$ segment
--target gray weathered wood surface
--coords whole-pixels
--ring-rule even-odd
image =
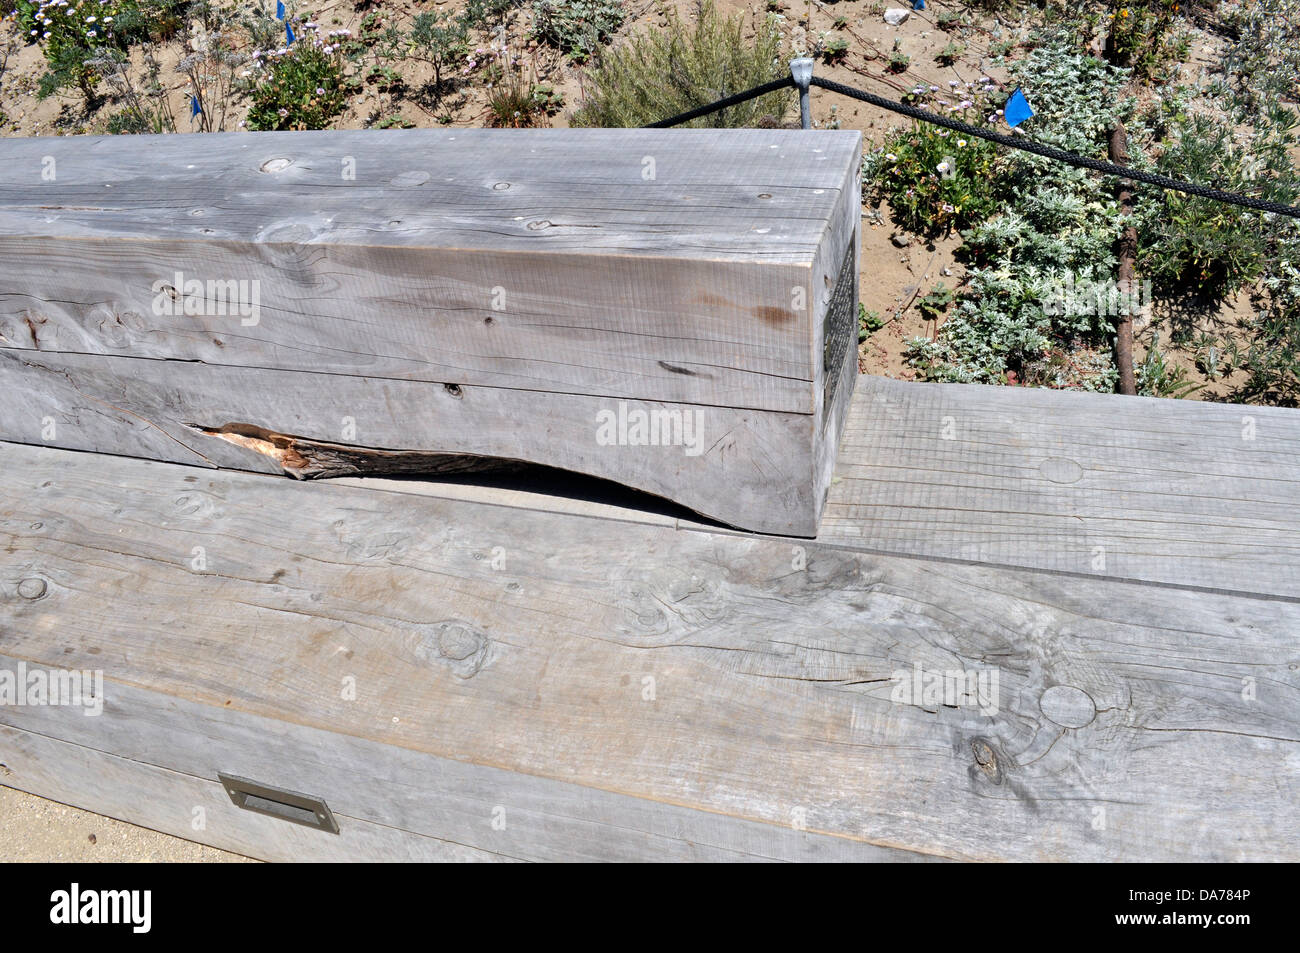
[[[660,496],[718,520],[782,534],[812,536],[816,531],[816,514],[830,481],[829,471],[816,480],[810,466],[819,424],[812,415],[772,413],[472,386],[449,390],[440,384],[92,355],[0,351],[0,430],[9,440],[204,466],[305,475],[338,462],[337,450],[351,453],[351,464],[361,469],[393,467],[392,451],[478,455],[504,460],[530,460],[605,479]],[[684,446],[618,446],[598,443],[598,412],[618,413],[620,405],[650,413],[665,411],[691,421],[695,455]],[[295,457],[273,453],[269,443],[232,442],[208,431],[224,429],[294,437]]]
[[[811,382],[819,379],[819,303],[835,280],[859,205],[859,133],[769,130],[400,130],[205,135],[201,147],[189,136],[0,140],[7,175],[0,185],[0,347],[168,359],[814,413]],[[257,324],[212,307],[162,320],[154,309],[158,282],[172,284],[177,271],[187,280],[257,282]],[[808,291],[803,307],[791,298],[796,287]]]
[[[917,385],[864,375],[846,424],[837,469],[818,540],[859,549],[938,557],[1300,600],[1300,413],[1287,409],[968,385]]]
[[[852,551],[853,539],[806,543],[455,501],[370,487],[284,483],[267,477],[1,444],[5,477],[0,503],[0,650],[8,661],[104,670],[106,711],[97,719],[59,708],[0,709],[11,746],[47,737],[209,782],[219,769],[332,798],[346,817],[509,858],[665,856],[824,857],[1002,859],[1148,860],[1298,859],[1292,827],[1300,734],[1300,664],[1293,644],[1300,604],[1253,588],[1240,594],[975,562]],[[895,698],[894,674],[914,667],[998,671],[997,710]],[[448,795],[441,812],[421,809],[423,784]],[[5,782],[37,790],[56,783],[14,775]],[[506,829],[491,826],[496,806],[505,809]],[[355,779],[337,781],[340,759]],[[61,790],[89,788],[68,776]]]
[[[339,836],[326,836],[307,828],[234,808],[221,785],[208,777],[167,770],[151,763],[121,757],[104,749],[105,738],[97,738],[94,745],[86,746],[0,724],[0,782],[49,798],[180,837],[265,860],[288,862],[440,862],[499,861],[509,859],[500,854],[474,849],[358,818],[340,817]],[[115,733],[108,744],[117,745],[119,738]]]
[[[852,343],[858,264],[860,133],[771,130],[398,130],[0,141],[0,157],[10,172],[0,189],[0,370],[15,398],[0,414],[0,440],[31,441],[34,427],[51,446],[265,471],[283,464],[297,476],[469,468],[485,457],[565,468],[661,495],[717,521],[754,531],[811,537],[824,503],[851,386],[847,360],[829,361],[823,339],[836,283],[850,291],[834,339]],[[619,446],[598,439],[600,417],[626,405],[676,426],[701,420],[691,452],[620,430]],[[263,442],[214,448],[212,431]],[[827,408],[827,379],[843,381]],[[260,460],[257,448],[269,442],[277,452]]]

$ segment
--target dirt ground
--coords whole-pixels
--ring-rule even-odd
[[[244,857],[77,809],[0,785],[0,863],[29,862],[253,862]]]

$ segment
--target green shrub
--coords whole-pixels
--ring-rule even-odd
[[[1260,273],[1268,243],[1258,214],[1240,207],[1171,190],[1144,192],[1143,221],[1139,242],[1141,267],[1165,292],[1174,293],[1190,290],[1213,299],[1236,292]],[[1257,192],[1247,150],[1233,141],[1231,128],[1204,115],[1178,120],[1175,137],[1157,161],[1159,171],[1172,177],[1236,192]]]
[[[521,5],[522,0],[469,0],[462,13],[462,18],[467,26],[471,29],[483,29],[495,22],[501,22],[510,11]]]
[[[984,139],[966,137],[929,123],[915,122],[911,128],[890,135],[882,148],[867,156],[862,171],[872,197],[888,199],[895,222],[910,231],[931,237],[987,219],[998,207],[998,187],[1000,163],[998,147]],[[937,88],[915,87],[907,98],[910,103],[977,125],[987,125],[985,117],[992,108],[993,97],[1004,98],[990,82],[950,86],[945,99]]]
[[[533,0],[532,8],[534,37],[559,49],[580,63],[590,56],[622,26],[626,14],[619,0]]]
[[[21,30],[30,41],[39,43],[50,71],[40,79],[38,93],[43,98],[70,86],[79,87],[88,105],[93,102],[100,75],[90,62],[98,49],[108,47],[125,49],[131,36],[123,28],[136,12],[135,0],[107,0],[102,4],[88,0],[17,0],[16,9]]]
[[[1135,75],[1146,80],[1167,80],[1170,67],[1186,55],[1186,43],[1176,35],[1174,17],[1179,8],[1179,0],[1110,0],[1111,11],[1108,16],[1107,51],[1113,62],[1132,69]]]
[[[321,40],[315,31],[303,28],[297,42],[287,48],[253,56],[254,60],[261,63],[262,69],[251,90],[253,102],[246,119],[248,128],[254,130],[301,130],[326,128],[344,109],[346,102],[343,56],[336,44],[328,44]]]
[[[411,57],[429,65],[433,71],[433,86],[436,93],[441,91],[445,76],[466,53],[469,40],[469,27],[465,18],[439,11],[421,13],[414,19],[410,33]]]
[[[1167,362],[1164,355],[1159,348],[1159,333],[1154,333],[1146,358],[1135,366],[1135,378],[1137,393],[1141,396],[1173,398],[1185,398],[1206,386],[1189,381],[1185,369]]]
[[[155,128],[147,117],[132,109],[124,109],[111,114],[107,120],[106,127],[108,132],[113,135],[134,134],[147,134],[162,131]]]
[[[825,63],[832,65],[843,62],[847,56],[850,44],[846,38],[838,36],[823,36],[818,43],[818,54]]]
[[[946,46],[935,55],[935,61],[944,66],[953,66],[966,50],[964,44],[949,42]]]
[[[742,16],[724,19],[710,1],[699,6],[695,23],[686,23],[674,12],[664,30],[639,33],[622,46],[603,53],[586,77],[586,100],[571,120],[574,126],[636,127],[670,117],[781,77],[787,70],[780,56],[781,41],[776,19],[769,17],[759,25],[752,44],[744,40]],[[793,101],[792,90],[781,90],[685,123],[686,128],[740,128],[779,124]]]
[[[860,302],[858,306],[859,322],[859,333],[858,337],[859,343],[863,342],[871,335],[882,328],[885,322],[879,312],[866,310],[865,305]]]
[[[1230,398],[1237,401],[1300,408],[1300,221],[1275,222],[1278,235],[1271,248],[1268,267],[1255,298],[1257,310],[1245,327],[1250,339],[1248,346],[1239,353],[1241,365],[1248,373],[1247,379]]]
[[[487,125],[496,128],[526,128],[538,125],[546,114],[543,104],[534,96],[534,88],[513,75],[502,82],[495,84],[488,94],[487,111]]]
[[[1225,5],[1226,26],[1237,35],[1229,47],[1223,65],[1223,72],[1244,114],[1265,108],[1267,104],[1281,101],[1300,102],[1300,0],[1249,0]]]
[[[1120,230],[1119,209],[1111,193],[1111,183],[1074,168],[1024,152],[1011,152],[994,191],[1002,211],[962,232],[972,264],[967,279],[933,342],[919,337],[908,344],[907,359],[925,380],[996,383],[1012,381],[1071,389],[1112,390],[1119,373],[1110,356],[1111,316],[1095,306],[1086,289],[1112,282],[1116,264],[1114,246]],[[1076,51],[1070,38],[1051,38],[1013,68],[1014,79],[1022,84],[1038,115],[1028,122],[1035,139],[1098,158],[1106,155],[1107,132],[1119,118],[1131,115],[1132,103],[1119,96],[1128,74]],[[1065,288],[1086,290],[1078,296],[1063,293]]]
[[[167,87],[162,80],[162,69],[159,60],[147,49],[143,58],[143,71],[136,72],[131,69],[132,62],[127,52],[102,47],[90,63],[102,77],[111,94],[124,107],[107,117],[107,131],[112,134],[168,133],[176,131],[175,119],[170,106]],[[191,89],[195,88],[198,76],[191,70]]]
[[[125,5],[121,16],[116,22],[119,32],[131,43],[146,41],[163,42],[172,40],[185,32],[192,5],[192,0],[134,0]],[[213,14],[211,6],[199,3],[208,20],[212,22]]]

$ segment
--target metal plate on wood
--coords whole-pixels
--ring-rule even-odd
[[[252,780],[218,773],[218,778],[236,807],[335,834],[339,834],[339,827],[332,813],[323,799],[261,784]]]

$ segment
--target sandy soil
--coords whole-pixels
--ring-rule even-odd
[[[0,863],[19,862],[251,862],[248,858],[135,826],[0,786]]]

